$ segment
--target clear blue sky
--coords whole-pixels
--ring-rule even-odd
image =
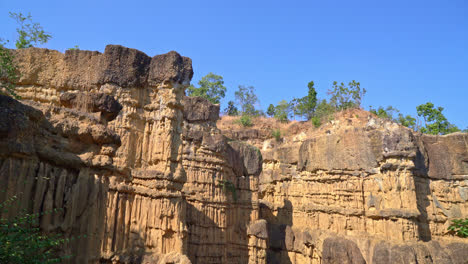
[[[1,38],[16,39],[14,21],[8,17],[8,11],[30,13],[35,21],[40,23],[53,37],[44,47],[63,51],[77,44],[82,49],[103,51],[106,44],[119,44],[138,49],[152,56],[174,50],[185,56],[192,58],[195,74],[192,82],[197,83],[200,78],[210,72],[222,75],[228,88],[227,96],[222,102],[222,108],[226,107],[226,101],[234,99],[234,92],[239,84],[255,86],[263,110],[271,103],[303,96],[307,93],[307,82],[314,80],[320,97],[324,97],[334,80],[347,82],[356,79],[368,91],[363,101],[364,107],[392,105],[406,114],[415,115],[415,106],[430,101],[445,108],[444,113],[451,122],[462,128],[468,128],[468,4],[466,0],[436,1],[432,0],[352,1],[347,0],[295,1],[259,1],[251,0],[221,1],[184,1],[116,1],[44,1],[0,0],[0,12]]]

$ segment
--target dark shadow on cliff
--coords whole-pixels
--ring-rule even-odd
[[[277,208],[277,213],[275,217],[272,209],[266,205],[260,202],[260,218],[267,220],[268,242],[267,259],[267,263],[272,264],[292,264],[292,262],[288,255],[287,240],[288,232],[293,232],[289,229],[292,225],[292,211],[293,209],[292,204],[289,200],[285,199],[283,207]]]
[[[104,174],[109,171],[116,169],[111,166],[104,168],[92,168],[84,163],[78,155],[70,150],[78,145],[82,148],[94,143],[82,142],[78,136],[74,137],[67,134],[60,125],[52,124],[44,113],[32,106],[32,102],[26,103],[15,100],[7,96],[0,95],[0,187],[3,192],[0,195],[0,203],[16,195],[17,203],[12,205],[7,212],[0,216],[11,219],[22,213],[38,213],[39,227],[47,234],[58,234],[71,241],[60,245],[60,255],[72,257],[64,263],[86,263],[99,260],[101,251],[102,230],[105,225],[105,217],[109,182]],[[110,142],[120,144],[120,139],[111,135],[107,138]]]
[[[195,207],[193,203],[187,202],[186,208],[188,235],[187,252],[192,264],[219,263],[248,263],[249,257],[247,226],[250,222],[251,208],[251,195],[240,197],[240,191],[237,187],[236,192],[236,198],[230,193],[226,193],[229,201],[224,210],[220,209],[220,204],[207,202],[202,202],[201,207],[212,213],[216,210],[221,210],[218,218],[214,212],[210,217],[204,212]],[[222,219],[223,210],[225,213],[225,220]],[[217,218],[218,223],[213,220],[213,216]],[[225,229],[221,226],[224,221]]]
[[[429,198],[431,194],[430,185],[430,180],[428,177],[428,162],[425,157],[421,151],[424,151],[423,144],[422,142],[419,142],[417,151],[414,163],[415,163],[414,178],[415,190],[416,196],[417,208],[420,214],[416,220],[417,221],[418,231],[419,238],[423,241],[429,241],[432,239],[431,234],[427,212],[427,208],[430,204]]]

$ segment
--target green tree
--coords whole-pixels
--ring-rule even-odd
[[[313,116],[317,103],[317,93],[313,81],[312,81],[308,83],[308,95],[301,98],[296,98],[292,100],[291,104],[295,115],[305,118],[306,120],[310,120]]]
[[[37,43],[44,44],[51,38],[51,35],[47,34],[39,24],[32,22],[31,15],[25,16],[21,13],[14,13],[10,12],[10,17],[16,20],[19,26],[16,30],[19,35],[15,43],[16,48],[21,49],[31,47]],[[19,78],[17,66],[14,62],[14,57],[12,52],[4,46],[9,42],[0,39],[0,94],[9,95],[19,100],[19,96],[15,93],[15,85]]]
[[[273,117],[275,114],[275,106],[272,104],[270,104],[267,110],[267,113],[266,113],[269,117]]]
[[[225,97],[226,87],[224,86],[224,82],[223,77],[210,72],[199,81],[198,84],[200,87],[196,88],[195,86],[191,85],[188,87],[187,92],[188,96],[205,98],[214,104],[220,104],[220,99]]]
[[[346,85],[343,82],[339,84],[335,81],[333,83],[332,89],[327,92],[331,95],[330,102],[337,110],[344,110],[350,108],[356,107],[360,107],[362,99],[366,92],[366,89],[360,87],[360,83],[353,80]]]
[[[435,107],[433,103],[429,102],[428,103],[417,106],[417,112],[418,116],[422,116],[424,120],[425,126],[421,128],[421,132],[436,135],[442,134],[442,135],[458,131],[460,130],[454,125],[448,122],[447,118],[441,112],[445,109],[442,107]]]
[[[319,127],[322,123],[322,120],[331,117],[334,112],[335,114],[336,109],[334,106],[325,99],[322,99],[317,105],[315,110],[314,115],[311,119],[312,122],[315,127]]]
[[[43,44],[47,42],[51,37],[51,35],[47,34],[39,23],[34,23],[30,14],[25,16],[21,13],[17,13],[9,12],[10,17],[16,20],[19,25],[19,28],[17,28],[17,33],[19,34],[18,38],[15,43],[16,48],[19,49],[32,47],[38,43]]]
[[[253,115],[255,116],[260,114],[260,113],[257,109],[256,111],[255,105],[258,104],[258,98],[254,91],[255,90],[253,86],[246,86],[240,85],[239,84],[238,89],[235,93],[235,97],[241,109],[242,114],[245,115]]]
[[[384,108],[381,106],[380,106],[376,109],[372,108],[372,106],[370,106],[370,112],[375,114],[376,115],[381,118],[387,119],[395,121],[394,116],[395,113],[399,113],[399,110],[391,106],[386,106],[388,107]]]
[[[411,129],[416,130],[416,119],[410,115],[408,115],[404,116],[404,115],[400,113],[398,116],[397,122],[406,127],[413,128]]]
[[[225,113],[226,114],[230,116],[236,116],[240,113],[239,112],[236,106],[235,106],[233,101],[229,101],[227,106],[224,111]]]
[[[281,100],[275,108],[275,112],[274,117],[280,121],[283,122],[287,122],[292,111],[291,106],[286,100]]]

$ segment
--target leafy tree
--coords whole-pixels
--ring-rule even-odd
[[[338,110],[342,110],[355,107],[360,107],[362,99],[366,92],[366,89],[360,87],[360,83],[354,80],[345,85],[343,82],[339,84],[335,81],[333,84],[332,90],[328,92],[331,96],[330,103]]]
[[[45,33],[42,27],[37,23],[32,23],[31,15],[25,16],[21,13],[15,13],[9,12],[10,16],[18,22],[19,26],[17,29],[19,36],[15,43],[16,48],[21,49],[31,47],[37,43],[44,44],[51,38],[51,35]],[[19,80],[19,76],[17,66],[14,62],[14,57],[12,52],[4,46],[9,42],[0,39],[0,94],[4,94],[19,99],[19,97],[15,92],[15,83]]]
[[[292,111],[291,106],[287,101],[283,100],[278,103],[278,104],[275,108],[275,112],[274,117],[280,121],[283,122],[287,122]]]
[[[21,13],[17,13],[9,12],[10,17],[16,20],[20,27],[16,29],[19,36],[16,41],[15,45],[17,49],[27,48],[32,47],[38,43],[43,44],[47,42],[51,37],[51,35],[47,34],[39,23],[33,23],[31,15],[29,13],[26,17]]]
[[[327,117],[331,115],[336,111],[334,106],[330,103],[326,101],[328,100],[322,99],[324,100],[320,101],[316,108],[315,114],[314,117],[321,119],[325,117]]]
[[[275,114],[275,106],[272,104],[270,104],[267,110],[267,113],[266,113],[269,117],[273,117]]]
[[[416,130],[416,119],[410,115],[408,115],[404,116],[404,115],[400,113],[398,116],[397,122],[404,126],[411,128],[415,130]]]
[[[224,111],[225,113],[226,114],[230,116],[236,116],[240,113],[239,112],[236,106],[235,106],[233,101],[229,101],[227,106]]]
[[[417,112],[418,116],[422,116],[426,126],[421,128],[421,132],[435,135],[453,133],[460,130],[454,125],[448,122],[447,118],[441,113],[444,109],[443,107],[439,107],[435,108],[433,103],[429,102],[428,103],[417,106]]]
[[[399,110],[391,106],[386,106],[388,107],[384,108],[381,106],[378,107],[378,109],[373,109],[371,105],[370,107],[370,112],[375,114],[376,115],[381,118],[392,120],[396,121],[395,120],[393,115],[396,113],[399,113]]]
[[[252,86],[248,86],[248,87],[241,85],[238,86],[238,91],[235,92],[235,96],[236,100],[240,106],[242,114],[245,115],[259,115],[260,113],[259,111],[255,109],[255,106],[258,102],[258,98],[254,91],[254,87]]]
[[[317,93],[314,87],[314,82],[312,81],[308,83],[308,95],[301,98],[296,98],[292,100],[291,104],[293,107],[294,115],[297,116],[303,117],[308,120],[310,120],[313,116],[317,103]]]
[[[224,82],[223,77],[210,72],[199,81],[198,84],[200,87],[196,88],[195,86],[191,85],[188,87],[187,92],[188,96],[205,98],[214,104],[220,104],[220,99],[225,97],[226,87],[224,86]]]

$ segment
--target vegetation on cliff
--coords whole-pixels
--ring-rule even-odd
[[[32,17],[29,13],[26,17],[21,13],[17,13],[9,12],[10,17],[17,21],[18,27],[16,30],[18,34],[18,37],[15,42],[15,48],[20,49],[32,47],[38,44],[44,44],[51,38],[50,34],[46,33],[40,24],[32,22]],[[15,83],[19,80],[20,76],[19,77],[17,66],[14,61],[14,56],[11,50],[7,49],[5,46],[10,40],[4,40],[0,38],[0,94],[4,94],[12,96],[18,99],[19,97],[15,92]]]

